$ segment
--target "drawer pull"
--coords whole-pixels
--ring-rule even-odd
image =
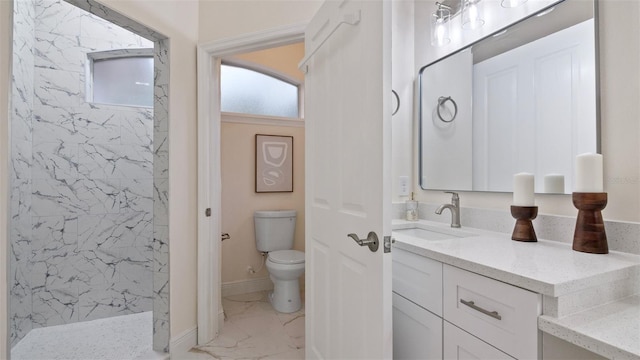
[[[463,299],[460,299],[460,302],[465,305],[472,308],[473,309],[498,320],[502,319],[498,312],[496,311],[489,311],[478,306],[472,301],[467,301]]]

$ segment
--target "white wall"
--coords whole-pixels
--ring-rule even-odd
[[[272,0],[266,1],[260,0],[224,1],[204,0],[200,2],[199,42],[204,43],[226,38],[233,37],[282,26],[308,22],[322,3],[320,0]]]
[[[11,15],[12,9],[11,2],[7,1],[0,1],[0,265],[0,309],[0,359],[5,359],[8,350],[7,345],[8,334],[7,333],[7,314],[8,306],[7,301],[8,297],[7,280],[7,266],[8,258],[7,254],[8,236],[8,192],[9,168],[8,164],[9,148],[8,140],[9,138],[9,116],[8,104],[10,77],[11,39],[12,26]]]
[[[604,157],[605,189],[608,194],[608,204],[603,213],[604,220],[614,220],[640,222],[640,121],[640,66],[640,1],[599,0],[600,61],[601,126],[602,152]],[[512,200],[512,193],[494,193],[462,192],[461,197],[461,206],[468,207],[508,210]],[[577,212],[572,203],[570,195],[536,195],[536,202],[540,213],[545,214],[575,216]],[[434,191],[424,191],[416,189],[419,201],[431,203],[444,203],[450,201],[450,195]]]
[[[413,13],[415,4],[411,1],[394,1],[392,11],[392,87],[398,94],[400,101],[400,106],[397,113],[392,116],[392,175],[392,198],[394,202],[406,200],[410,197],[399,195],[399,176],[405,176],[409,177],[409,188],[417,187],[417,178],[413,176],[413,157],[412,144],[414,144],[414,131],[413,125],[414,109],[413,103],[414,85],[414,22]],[[419,129],[415,127],[415,135]]]

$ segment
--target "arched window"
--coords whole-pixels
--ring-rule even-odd
[[[221,110],[225,112],[240,113],[263,116],[276,117],[298,118],[301,116],[299,108],[299,85],[291,81],[245,67],[224,63],[221,67]]]

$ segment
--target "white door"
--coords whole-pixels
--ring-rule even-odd
[[[326,1],[309,25],[305,34],[306,56],[302,68],[307,70],[305,81],[306,191],[306,357],[310,359],[369,359],[392,358],[391,253],[384,253],[383,236],[391,234],[390,156],[391,122],[391,2],[377,0],[373,1]],[[381,244],[375,253],[366,246],[361,246],[346,235],[353,233],[364,239],[371,230],[376,233]]]

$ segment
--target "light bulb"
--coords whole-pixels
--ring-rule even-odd
[[[439,47],[445,44],[446,34],[446,28],[442,22],[443,21],[438,21],[438,23],[436,26],[436,41]]]
[[[471,29],[471,30],[480,28],[484,25],[484,21],[481,17],[481,13],[477,3],[480,1],[474,0],[470,0],[465,3],[463,18],[463,28],[466,29]]]

